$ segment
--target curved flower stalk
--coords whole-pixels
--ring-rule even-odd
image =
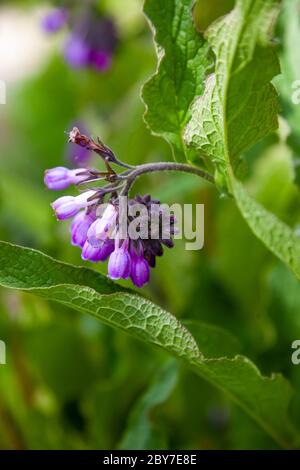
[[[65,27],[69,29],[69,34],[65,43],[63,50],[64,57],[71,67],[78,69],[81,68],[91,68],[99,72],[104,72],[110,68],[112,64],[114,54],[118,44],[118,37],[115,24],[111,18],[102,14],[90,4],[82,6],[74,1],[72,7],[63,6],[56,8],[47,13],[42,20],[42,26],[45,31],[50,34],[56,33]]]
[[[174,244],[173,238],[176,231],[176,221],[174,215],[167,213],[159,200],[154,199],[149,195],[142,196],[138,195],[128,199],[130,191],[136,179],[145,173],[163,171],[181,171],[197,175],[210,182],[214,182],[213,177],[202,170],[189,165],[167,162],[148,164],[135,167],[118,160],[114,153],[99,140],[97,142],[83,134],[75,126],[69,135],[69,142],[87,150],[92,151],[102,158],[106,171],[88,168],[83,168],[72,170],[62,167],[57,167],[45,172],[44,182],[49,189],[56,190],[65,189],[74,184],[79,188],[88,187],[76,196],[64,196],[59,198],[52,203],[52,207],[58,220],[73,218],[71,226],[71,243],[81,249],[83,259],[93,262],[105,262],[108,258],[108,276],[114,280],[131,278],[134,285],[140,288],[149,282],[150,276],[150,268],[156,267],[156,258],[162,256],[165,248],[173,248]],[[92,188],[87,184],[104,182],[108,184]],[[123,169],[118,174],[111,166],[116,165]]]

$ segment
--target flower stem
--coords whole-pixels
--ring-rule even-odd
[[[191,165],[172,162],[159,162],[157,163],[143,164],[137,167],[131,172],[126,175],[126,182],[122,191],[120,195],[127,195],[135,181],[138,177],[144,174],[153,172],[170,171],[183,172],[193,174],[198,176],[202,178],[211,183],[214,183],[214,177],[210,174],[202,170]]]

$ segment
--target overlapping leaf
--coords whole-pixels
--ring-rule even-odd
[[[230,14],[214,23],[208,31],[208,40],[216,55],[216,72],[208,78],[205,93],[194,103],[192,111],[193,115],[187,127],[185,135],[188,143],[195,145],[198,149],[206,152],[215,163],[221,177],[221,184],[228,185],[243,216],[256,236],[276,255],[290,267],[296,275],[300,278],[300,241],[291,229],[251,198],[236,180],[234,175],[239,159],[244,151],[277,127],[278,99],[271,81],[274,76],[279,73],[279,64],[274,50],[269,41],[270,32],[280,3],[276,0],[238,0],[235,8]]]
[[[204,79],[208,63],[207,53],[208,47],[203,38],[194,27],[191,11],[192,4],[190,0],[146,0],[144,11],[154,29],[159,63],[157,71],[144,87],[142,96],[147,108],[145,119],[151,130],[155,134],[163,137],[171,144],[175,159],[182,162],[187,156],[187,150],[183,140],[182,134],[189,117],[189,108],[196,96],[202,94],[204,87]]]
[[[195,101],[192,108],[192,117],[186,128],[185,137],[187,143],[206,153],[215,164],[217,169],[226,181],[227,175],[226,167],[230,164],[235,169],[243,152],[259,140],[277,128],[277,120],[278,104],[274,87],[270,83],[273,77],[279,73],[279,63],[275,52],[269,43],[269,32],[278,9],[278,0],[237,0],[236,6],[229,14],[215,22],[208,30],[207,37],[216,57],[215,73],[208,77],[204,94]]]
[[[300,8],[300,0],[285,0],[283,3],[282,13],[280,19],[280,25],[282,33],[282,47],[280,53],[280,59],[282,70],[282,75],[277,79],[276,84],[279,89],[284,116],[287,118],[291,130],[288,141],[294,152],[295,174],[295,178],[298,185],[300,184],[300,175],[299,166],[300,160],[299,156],[300,152],[300,139],[299,139],[300,125],[300,59],[296,45],[300,40],[300,18],[299,14]]]

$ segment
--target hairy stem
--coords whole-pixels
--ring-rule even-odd
[[[210,174],[202,170],[191,165],[171,162],[161,162],[155,163],[143,164],[137,167],[131,172],[126,176],[126,183],[122,191],[121,195],[127,195],[131,187],[134,183],[137,178],[142,175],[148,173],[155,172],[170,171],[183,172],[193,174],[202,178],[211,183],[214,183],[214,177]]]

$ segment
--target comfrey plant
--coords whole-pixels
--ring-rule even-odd
[[[274,265],[277,282],[275,292],[277,298],[277,284],[288,278],[294,293],[296,278],[300,280],[300,239],[295,229],[299,220],[298,201],[292,179],[291,155],[280,140],[280,159],[269,158],[273,145],[267,148],[268,158],[263,157],[263,173],[254,164],[249,186],[246,178],[239,180],[245,169],[244,158],[250,148],[254,148],[257,162],[259,149],[256,144],[278,129],[278,96],[272,83],[274,77],[280,74],[276,42],[270,39],[280,4],[279,0],[236,0],[234,8],[211,24],[203,37],[195,26],[191,10],[193,0],[145,0],[144,11],[152,27],[158,56],[158,66],[141,91],[146,108],[145,120],[153,134],[165,138],[171,146],[175,162],[151,163],[133,167],[117,160],[113,152],[100,142],[93,141],[75,129],[70,133],[70,141],[103,157],[104,171],[86,168],[85,163],[75,170],[59,168],[46,172],[45,182],[51,189],[63,189],[72,184],[85,190],[74,197],[66,196],[57,200],[53,205],[58,219],[74,217],[71,230],[73,243],[80,246],[84,258],[94,261],[109,258],[109,274],[113,279],[131,276],[136,285],[147,283],[151,266],[166,244],[173,245],[174,222],[151,197],[131,197],[126,204],[128,212],[124,223],[120,212],[136,178],[146,173],[157,171],[186,171],[215,182],[222,193],[231,195],[223,214],[227,217],[229,205],[234,205],[245,221],[241,235],[241,221],[234,215],[222,229],[221,262],[215,265],[218,283],[222,277],[228,288],[228,278],[239,291],[241,284],[238,275],[247,272],[243,284],[245,295],[230,303],[235,312],[260,307],[261,301],[249,305],[249,291],[266,287],[265,282],[253,283],[258,267],[262,273]],[[159,305],[106,280],[98,273],[59,262],[35,250],[0,242],[0,285],[37,295],[94,317],[105,324],[123,331],[176,357],[227,396],[261,428],[260,438],[255,440],[255,447],[264,444],[288,449],[300,447],[300,440],[295,418],[290,420],[292,385],[279,373],[264,377],[250,359],[240,354],[239,344],[218,325],[218,315],[214,316],[217,324],[212,328],[188,316],[185,325]],[[286,44],[296,44],[295,38],[298,1],[287,0],[288,6],[284,19],[287,29]],[[282,263],[278,267],[247,234],[245,225]],[[159,395],[162,390],[156,385],[170,383],[170,367],[154,382]],[[283,61],[289,70],[293,70],[294,50]],[[283,87],[290,91],[292,81],[298,78],[287,75],[283,80]],[[169,217],[169,234],[161,230],[161,219]],[[140,205],[141,219],[131,209],[136,203]],[[226,306],[220,310],[220,324],[224,325]],[[294,127],[297,120],[289,108],[288,118]],[[154,238],[146,237],[147,227],[154,228]],[[269,175],[266,165],[276,163]],[[133,230],[138,219],[142,231]],[[205,166],[215,178],[199,169]],[[278,218],[277,213],[285,214],[285,222]],[[154,226],[151,212],[158,214]],[[248,277],[248,265],[253,268]],[[261,337],[261,324],[257,332]],[[285,359],[282,365],[287,372]],[[267,264],[262,264],[262,255]],[[232,300],[231,285],[229,295]]]
[[[174,244],[173,239],[175,231],[175,218],[173,214],[168,213],[158,200],[152,199],[150,195],[142,196],[138,195],[132,199],[128,199],[129,192],[136,179],[144,173],[159,171],[182,171],[196,174],[212,182],[214,178],[205,172],[189,165],[169,162],[146,164],[135,167],[118,160],[112,151],[99,140],[97,142],[83,134],[75,126],[69,135],[69,142],[96,153],[104,160],[106,171],[99,171],[94,169],[82,168],[70,170],[64,167],[57,167],[46,171],[44,181],[47,187],[52,190],[63,190],[73,184],[79,187],[93,183],[106,181],[108,184],[101,187],[88,188],[75,196],[63,196],[56,200],[52,205],[58,220],[74,218],[71,227],[71,241],[73,245],[82,248],[82,259],[94,262],[105,262],[108,258],[108,276],[114,280],[131,278],[135,286],[141,287],[148,283],[150,276],[150,268],[154,268],[156,264],[156,258],[163,255],[164,247],[172,248]],[[118,174],[112,167],[112,163],[125,170]]]
[[[118,42],[116,27],[112,19],[104,15],[100,14],[98,10],[89,5],[86,5],[77,11],[66,6],[59,7],[52,10],[43,18],[42,25],[44,30],[48,33],[55,33],[67,25],[70,30],[70,34],[66,42],[64,49],[64,55],[67,62],[74,68],[92,68],[101,72],[108,70],[111,66],[113,58]]]

